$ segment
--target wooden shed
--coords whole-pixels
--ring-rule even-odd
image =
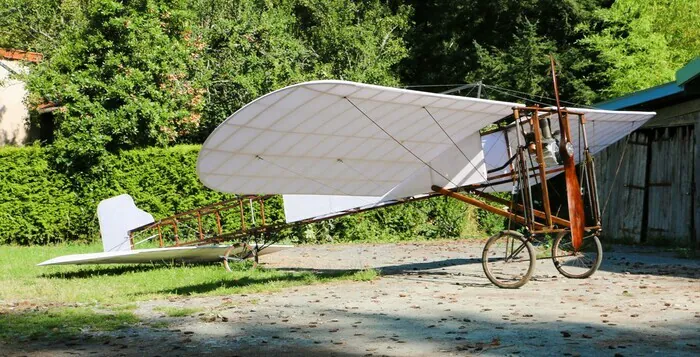
[[[700,248],[700,163],[698,159],[700,152],[700,63],[699,56],[676,73],[676,81],[620,97],[597,105],[601,109],[657,111],[657,116],[624,139],[607,148],[596,156],[596,167],[602,209],[604,210],[603,238],[619,241]]]

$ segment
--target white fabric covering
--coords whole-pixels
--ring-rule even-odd
[[[508,158],[504,133],[496,133],[480,137],[479,130],[496,121],[512,114],[512,109],[521,105],[513,103],[437,94],[342,81],[315,81],[290,86],[258,98],[227,118],[206,140],[199,155],[196,169],[201,181],[208,187],[218,191],[241,194],[284,194],[285,214],[289,222],[389,200],[431,192],[431,185],[446,187],[461,186],[485,181],[487,170],[503,165]],[[571,109],[587,113],[587,132],[592,151],[596,153],[639,127],[656,113],[622,112],[584,109]],[[579,142],[577,126],[572,123],[572,140],[577,153]],[[511,148],[516,146],[515,130],[508,131]],[[552,131],[559,129],[555,116],[552,120]],[[499,190],[509,190],[511,185],[503,185]]]
[[[123,251],[131,251],[128,231],[146,224],[154,222],[154,219],[152,215],[136,207],[132,197],[128,193],[102,200],[98,205],[97,212],[104,252]]]
[[[354,196],[382,196],[426,167],[423,162],[438,161],[441,154],[454,149],[451,139],[478,155],[480,140],[475,134],[482,128],[510,114],[515,103],[500,102],[420,92],[341,81],[317,81],[290,86],[261,97],[242,108],[222,123],[207,139],[200,153],[197,166],[199,177],[206,186],[219,191],[232,193],[303,194]],[[446,184],[443,174],[454,184],[463,185],[483,180],[476,170],[485,175],[483,159],[464,172],[467,162],[461,154],[461,162],[441,167],[441,173],[430,172],[432,184]],[[418,194],[430,189],[429,185],[414,192],[406,191],[402,194]],[[440,126],[450,135],[445,135]]]

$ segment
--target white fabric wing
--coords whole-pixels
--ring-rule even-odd
[[[317,81],[290,86],[264,96],[248,104],[223,122],[207,139],[200,153],[197,168],[200,179],[206,186],[219,191],[231,193],[299,194],[382,197],[394,189],[392,197],[407,196],[429,192],[431,185],[450,186],[481,182],[487,176],[478,132],[481,128],[511,114],[515,103],[502,102],[421,92],[342,81]],[[467,157],[457,149],[452,141],[457,143]]]
[[[206,140],[198,158],[197,169],[200,179],[207,187],[224,192],[242,194],[283,194],[288,222],[430,192],[433,185],[449,188],[487,181],[487,171],[503,165],[508,159],[507,145],[514,150],[517,142],[514,128],[504,132],[481,136],[479,130],[505,117],[512,115],[512,109],[520,104],[422,92],[342,81],[315,81],[290,86],[261,97],[245,106],[224,121]],[[656,113],[624,112],[571,108],[586,113],[588,137],[592,152],[596,153],[638,128]],[[571,122],[572,138],[578,161],[581,141],[577,123]],[[559,129],[556,116],[551,120],[553,132]],[[495,188],[503,191],[510,190],[512,185],[504,184]],[[508,167],[499,173],[508,173]]]

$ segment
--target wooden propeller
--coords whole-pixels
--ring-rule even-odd
[[[559,149],[565,171],[565,176],[569,218],[571,225],[572,242],[574,250],[578,251],[582,244],[585,226],[584,210],[583,201],[580,190],[579,181],[576,172],[574,153],[571,138],[568,118],[563,112],[560,105],[554,58],[550,55],[552,77],[560,127],[560,136]]]

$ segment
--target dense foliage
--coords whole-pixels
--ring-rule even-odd
[[[18,243],[22,244],[37,243],[47,243],[53,241],[58,237],[77,237],[81,227],[77,224],[76,219],[85,213],[78,204],[78,198],[76,194],[66,189],[69,185],[68,181],[65,176],[56,174],[50,167],[43,150],[37,147],[25,148],[3,148],[0,152],[0,207],[0,243]]]
[[[256,97],[299,81],[334,78],[386,85],[432,85],[484,81],[483,97],[514,101],[551,102],[548,54],[553,53],[559,63],[561,92],[564,101],[588,104],[672,80],[675,70],[700,53],[700,1],[671,0],[251,0],[0,0],[0,48],[14,48],[42,52],[46,57],[26,74],[30,108],[48,101],[61,107],[50,116],[31,115],[32,126],[53,128],[53,138],[37,148],[3,150],[0,171],[0,242],[45,242],[96,237],[94,210],[97,201],[117,193],[130,192],[142,207],[160,217],[223,197],[202,188],[194,174],[195,147],[163,148],[181,144],[199,144],[225,118]],[[464,222],[480,221],[482,231],[499,230],[503,221],[485,213],[473,214],[465,221],[463,208],[433,200],[311,226],[292,233],[310,241],[365,239],[373,237],[456,236],[473,227]],[[439,90],[450,87],[427,87],[418,89]]]
[[[595,10],[595,20],[591,26],[579,25],[580,31],[586,34],[581,43],[597,53],[597,61],[601,69],[594,73],[594,77],[607,84],[601,91],[602,97],[614,97],[674,80],[675,71],[700,54],[700,0],[617,0],[610,8]]]
[[[125,193],[132,195],[138,207],[152,214],[157,219],[232,197],[205,188],[199,181],[194,170],[199,147],[194,145],[181,145],[165,149],[157,148],[125,151],[107,158],[106,173],[100,180],[75,181],[49,167],[50,152],[37,146],[22,148],[0,148],[0,212],[0,243],[38,244],[77,240],[87,241],[97,238],[99,230],[96,214],[97,203],[102,199]],[[478,222],[473,210],[454,200],[437,198],[401,206],[394,206],[287,231],[280,237],[297,243],[339,241],[455,237],[477,234],[476,227]],[[281,222],[284,218],[280,197],[266,203],[267,221]],[[236,230],[240,225],[237,217],[225,218],[225,229]]]
[[[55,137],[53,144],[54,162],[61,170],[76,174],[99,173],[107,153],[126,149],[184,143],[201,143],[222,119],[256,97],[289,84],[311,79],[336,78],[392,85],[399,83],[392,69],[406,54],[403,36],[408,27],[409,7],[398,7],[394,13],[378,1],[357,2],[310,0],[263,1],[187,0],[92,0],[94,1],[59,4],[51,1],[27,4],[30,10],[16,11],[17,19],[28,19],[26,13],[35,14],[38,24],[60,34],[26,38],[27,45],[21,47],[43,49],[48,57],[27,75],[30,108],[48,102],[60,104],[61,110],[54,113]],[[51,5],[73,10],[71,26],[62,26],[63,19],[44,15]],[[0,37],[0,43],[19,46],[14,39]],[[15,8],[22,8],[22,0],[13,0]],[[44,124],[36,115],[33,119],[36,126]],[[31,28],[23,28],[22,33],[32,33]]]
[[[547,55],[551,53],[557,57],[563,70],[561,74],[562,95],[569,100],[588,103],[598,99],[594,91],[602,84],[589,82],[582,72],[591,69],[585,64],[590,55],[576,42],[582,37],[575,27],[591,20],[594,11],[604,4],[605,0],[462,0],[458,1],[415,0],[409,1],[415,9],[415,23],[410,32],[411,51],[400,67],[404,80],[410,83],[457,83],[482,81],[487,84],[523,92],[527,98],[542,100],[542,96],[551,97],[551,80],[547,77],[548,63]],[[523,101],[521,99],[487,89],[483,94],[487,97]]]

